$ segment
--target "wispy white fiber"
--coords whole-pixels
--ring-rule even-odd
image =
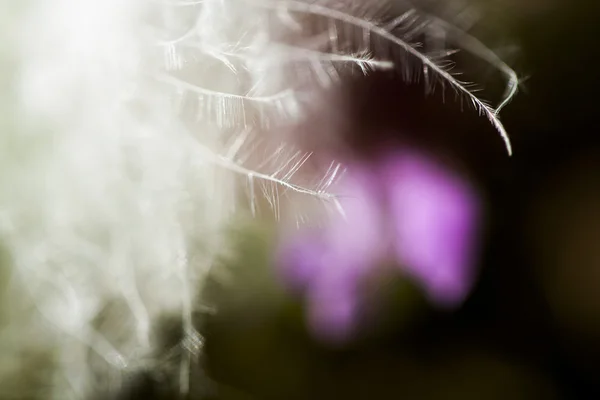
[[[157,322],[165,315],[180,315],[184,334],[176,377],[181,393],[189,389],[189,368],[202,345],[202,337],[193,327],[192,316],[200,305],[196,297],[216,259],[228,250],[225,228],[235,222],[240,190],[245,193],[247,210],[256,215],[263,200],[279,218],[288,201],[303,195],[335,210],[339,205],[328,189],[344,170],[333,160],[320,172],[311,154],[292,145],[282,131],[303,119],[305,105],[317,99],[321,91],[342,83],[348,74],[397,69],[408,77],[414,70],[456,90],[489,119],[511,147],[496,113],[513,97],[517,84],[516,76],[500,59],[469,35],[408,8],[397,20],[383,21],[374,2],[337,1],[251,0],[5,0],[0,2],[0,101],[0,245],[2,249],[2,294],[0,320],[0,382],[0,398],[85,399],[97,392],[116,393],[129,373],[161,367],[155,358]],[[411,40],[433,24],[453,33],[458,43],[503,71],[511,78],[505,97],[496,110],[475,96],[443,63],[449,51],[427,54]],[[43,354],[48,363],[33,369],[34,354]],[[46,369],[54,372],[28,381],[29,372]],[[295,220],[305,222],[306,210],[295,208]]]
[[[197,336],[190,322],[197,282],[206,274],[220,247],[221,227],[232,206],[226,176],[220,176],[215,165],[201,155],[191,143],[218,149],[217,129],[205,126],[196,138],[171,106],[170,88],[154,79],[163,69],[154,49],[154,39],[146,31],[143,18],[151,9],[146,1],[119,1],[54,0],[29,2],[22,11],[12,39],[18,43],[13,99],[17,104],[14,128],[3,132],[0,202],[2,244],[7,248],[14,275],[13,282],[24,302],[29,299],[43,320],[34,332],[9,319],[8,331],[14,328],[16,335],[28,334],[21,345],[29,346],[25,340],[44,341],[56,351],[60,366],[51,384],[56,398],[83,398],[96,388],[90,368],[90,357],[99,357],[113,369],[124,372],[141,367],[153,349],[153,325],[164,313],[181,313],[188,336]],[[96,319],[112,301],[123,303],[127,312],[102,326]]]

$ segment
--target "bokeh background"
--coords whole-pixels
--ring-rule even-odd
[[[377,73],[345,85],[349,102],[340,111],[344,129],[342,141],[367,160],[377,159],[380,146],[408,142],[456,167],[476,187],[486,211],[481,217],[474,282],[464,301],[451,308],[440,307],[428,297],[422,281],[408,279],[401,274],[382,274],[371,284],[360,332],[345,341],[322,341],[306,321],[310,310],[306,297],[291,290],[280,274],[278,251],[286,232],[268,211],[231,228],[235,246],[230,256],[223,259],[203,291],[196,322],[205,340],[200,362],[193,365],[190,399],[405,399],[442,400],[516,399],[600,399],[600,125],[598,121],[600,85],[600,3],[593,0],[477,0],[473,31],[500,54],[524,79],[518,96],[500,115],[513,141],[514,156],[508,158],[497,132],[474,111],[466,111],[450,97],[444,100],[440,91],[426,95],[422,86]],[[177,399],[177,382],[158,379],[155,375],[140,373],[121,394],[121,400]],[[181,339],[180,320],[160,321],[164,331],[162,349],[172,349]],[[51,370],[48,360],[32,358],[30,370]],[[444,0],[421,2],[434,12],[444,9]],[[318,132],[321,121],[317,117],[305,130]],[[485,89],[502,90],[491,82]]]
[[[273,255],[279,232],[268,223],[248,222],[249,228],[239,228],[239,253],[226,263],[226,270],[209,285],[206,298],[220,310],[216,315],[199,315],[199,323],[206,336],[206,350],[198,380],[213,382],[195,386],[210,398],[249,399],[600,399],[600,140],[598,118],[600,23],[600,5],[592,0],[479,1],[482,12],[476,27],[501,49],[506,44],[504,55],[520,74],[526,78],[516,99],[503,111],[502,118],[513,140],[514,157],[507,158],[495,133],[479,118],[433,96],[423,97],[422,89],[374,76],[351,88],[359,92],[351,115],[358,149],[381,140],[363,128],[378,126],[405,133],[424,146],[454,155],[486,196],[487,213],[475,286],[462,306],[451,311],[437,309],[428,302],[419,286],[400,277],[386,279],[377,287],[381,300],[373,311],[378,317],[356,340],[337,346],[316,341],[307,328],[305,299],[288,292],[275,273]],[[150,396],[149,382],[142,384],[138,397]]]

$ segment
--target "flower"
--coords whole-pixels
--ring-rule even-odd
[[[428,153],[408,148],[399,148],[384,154],[375,161],[351,163],[344,178],[339,182],[340,202],[345,213],[334,218],[322,229],[301,231],[282,247],[278,261],[286,285],[306,298],[310,330],[319,338],[335,342],[345,342],[359,330],[360,316],[366,306],[363,285],[370,276],[380,273],[384,261],[393,260],[401,272],[422,287],[429,300],[437,306],[456,307],[464,300],[473,284],[473,270],[480,201],[472,185],[464,178],[440,164]]]

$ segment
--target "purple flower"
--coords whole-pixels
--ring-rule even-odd
[[[453,307],[461,303],[468,293],[472,285],[473,273],[472,269],[474,252],[476,248],[477,225],[479,213],[479,200],[473,189],[463,178],[448,171],[424,155],[411,152],[402,152],[386,160],[382,166],[382,180],[385,184],[389,217],[393,232],[393,249],[396,259],[406,273],[415,279],[425,290],[430,299],[438,305]]]
[[[473,257],[476,246],[476,234],[479,210],[479,200],[474,190],[465,179],[436,163],[432,156],[410,149],[403,149],[382,157],[376,162],[350,164],[344,180],[339,183],[338,191],[344,214],[333,219],[322,230],[301,232],[283,247],[278,260],[284,280],[288,286],[306,298],[310,329],[321,339],[340,343],[352,337],[359,327],[361,313],[365,306],[363,285],[369,276],[377,274],[383,261],[393,259],[404,273],[422,287],[430,300],[437,305],[451,307],[461,304],[473,284]]]

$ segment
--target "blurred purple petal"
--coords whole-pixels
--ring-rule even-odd
[[[368,165],[352,164],[337,190],[344,215],[334,216],[322,230],[301,232],[283,247],[278,260],[282,276],[288,286],[306,297],[310,330],[320,339],[330,342],[344,342],[356,333],[360,320],[360,312],[365,308],[363,286],[369,275],[375,274],[383,260],[392,257],[417,284],[423,287],[430,299],[438,305],[455,306],[465,298],[473,282],[473,254],[475,247],[479,200],[475,192],[464,179],[436,163],[430,155],[405,149]]]
[[[416,152],[405,151],[394,156],[384,164],[382,176],[386,183],[391,214],[395,230],[394,247],[397,258],[407,273],[415,279],[423,286],[431,299],[440,305],[455,306],[465,298],[473,282],[473,254],[476,248],[476,232],[479,209],[479,201],[474,190],[463,178],[450,172],[427,156]]]
[[[367,270],[379,258],[384,249],[383,238],[383,222],[381,192],[376,174],[364,167],[355,164],[353,169],[348,171],[345,178],[337,190],[340,196],[340,204],[345,213],[331,219],[329,227],[326,231],[326,241],[334,255],[335,260],[339,262],[354,264]]]
[[[360,169],[355,165],[353,171],[348,173],[338,189],[344,214],[332,217],[327,226],[311,235],[304,235],[292,238],[292,242],[284,247],[280,257],[280,268],[287,285],[297,291],[307,291],[309,322],[314,333],[324,339],[340,340],[350,332],[357,323],[358,291],[361,283],[377,264],[385,248],[380,201],[378,197],[380,193],[377,177],[366,168]]]
[[[346,342],[355,332],[359,323],[359,313],[361,298],[359,290],[360,280],[354,279],[357,277],[350,275],[346,275],[342,273],[337,276],[330,276],[321,280],[311,288],[308,298],[308,319],[309,325],[314,335],[324,342],[335,343]]]

